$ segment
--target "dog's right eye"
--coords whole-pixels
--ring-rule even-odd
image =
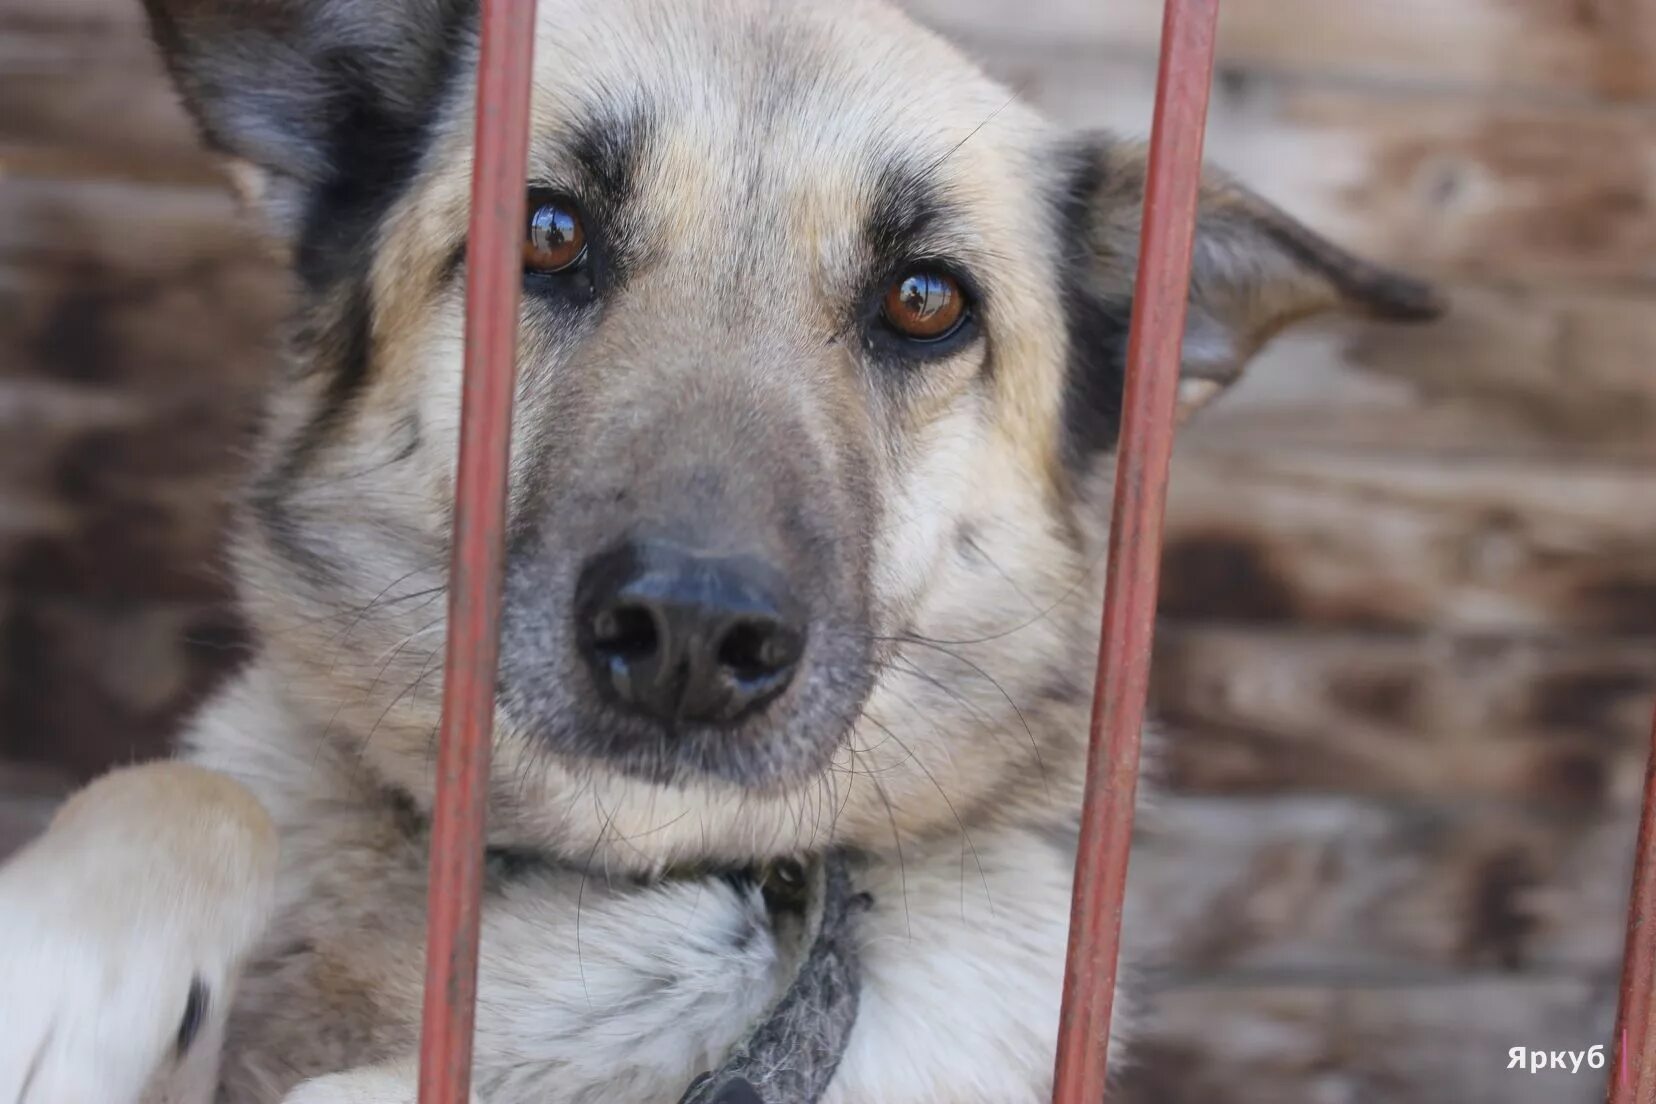
[[[557,199],[541,199],[531,196],[523,263],[525,271],[541,274],[554,274],[574,270],[585,259],[587,248],[585,231],[579,216],[570,203]]]
[[[958,283],[949,274],[929,269],[917,269],[905,274],[888,289],[882,304],[882,312],[888,324],[905,337],[919,342],[935,342],[951,335],[966,318],[965,297]]]

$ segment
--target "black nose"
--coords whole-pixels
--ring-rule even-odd
[[[665,542],[628,543],[591,559],[576,586],[576,642],[604,692],[621,706],[669,724],[680,722],[728,724],[757,711],[789,685],[806,643],[804,618],[776,572],[758,559],[705,555]]]

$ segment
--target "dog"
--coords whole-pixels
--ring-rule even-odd
[[[1034,1104],[1050,1095],[1101,584],[1145,174],[1143,148],[1106,134],[1062,132],[902,13],[870,0],[541,0],[539,5],[475,1062],[475,1099],[486,1104],[673,1101],[732,1050],[788,984],[796,951],[770,872],[834,851],[870,904],[854,921],[862,981],[857,1012],[823,1100],[864,1104]],[[147,0],[155,37],[184,100],[292,269],[295,305],[233,536],[234,576],[257,643],[243,670],[188,725],[178,761],[121,769],[89,785],[0,877],[0,1101],[24,1104],[410,1104],[415,1096],[426,882],[457,435],[477,27],[476,0]],[[1428,287],[1354,258],[1215,171],[1203,183],[1180,392],[1181,416],[1209,402],[1285,325],[1329,309],[1418,321],[1439,310]]]

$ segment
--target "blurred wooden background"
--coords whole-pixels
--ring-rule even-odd
[[[1509,1048],[1579,1049],[1608,1041],[1645,729],[1656,690],[1656,0],[1227,0],[1209,156],[1341,243],[1438,278],[1453,290],[1453,316],[1422,331],[1334,323],[1280,342],[1232,397],[1185,436],[1176,464],[1154,702],[1172,739],[1164,767],[1170,787],[1136,888],[1154,901],[1178,951],[1157,977],[1159,1014],[1128,1083],[1139,1104],[1583,1104],[1600,1098],[1603,1075],[1507,1071]],[[41,795],[112,760],[150,753],[235,656],[241,637],[217,564],[224,499],[267,354],[283,286],[237,223],[219,177],[186,128],[142,36],[133,0],[0,0],[0,742],[0,786]],[[1148,129],[1158,0],[908,0],[1028,96],[1076,126]]]

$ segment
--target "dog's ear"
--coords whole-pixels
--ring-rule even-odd
[[[457,56],[469,48],[475,0],[144,0],[156,41],[188,107],[210,145],[238,161],[237,182],[266,203],[280,228],[298,236],[320,196],[336,207],[350,208],[376,199],[376,187],[389,188],[411,176],[438,101],[449,90]],[[350,210],[331,212],[350,220]]]
[[[1204,174],[1194,246],[1190,304],[1183,349],[1179,404],[1182,419],[1237,380],[1248,360],[1285,326],[1325,310],[1347,309],[1382,318],[1409,321],[1429,320],[1442,312],[1438,295],[1428,285],[1369,263],[1347,253],[1218,172]],[[1070,355],[1065,427],[1073,459],[1080,462],[1114,446],[1118,432],[1125,357],[1145,193],[1146,159],[1143,145],[1090,136],[1070,146],[1062,202]]]

